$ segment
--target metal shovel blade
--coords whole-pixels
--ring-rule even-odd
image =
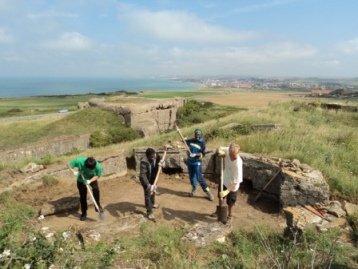
[[[218,221],[223,223],[225,224],[227,223],[228,209],[226,205],[218,205],[217,208],[217,215]]]
[[[100,220],[104,220],[104,212],[99,212],[98,216]]]

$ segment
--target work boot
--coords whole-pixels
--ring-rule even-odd
[[[205,192],[207,193],[206,194],[209,200],[212,201],[214,200],[214,197],[209,190]]]
[[[196,189],[193,188],[191,192],[188,193],[189,198],[190,197],[194,197],[196,192]]]
[[[147,214],[147,218],[150,220],[155,221],[155,218],[153,214],[151,213],[149,214]]]
[[[80,221],[85,221],[87,218],[87,214],[86,213],[82,213],[80,217]]]

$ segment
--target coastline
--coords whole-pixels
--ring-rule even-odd
[[[200,87],[200,83],[196,82],[176,79],[130,79],[108,78],[0,78],[0,98],[34,97],[67,96],[90,95],[90,94],[99,95],[106,95],[122,93],[132,94],[144,91],[171,91],[192,90]]]

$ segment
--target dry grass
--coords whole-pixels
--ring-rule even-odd
[[[226,94],[217,94],[213,93],[212,95],[199,97],[200,100],[212,102],[217,104],[222,105],[236,106],[246,108],[251,108],[264,107],[273,104],[285,102],[292,100],[298,100],[303,98],[297,95],[303,96],[302,93],[289,92],[285,92],[253,91],[243,91],[234,90],[236,91],[225,90],[224,93]]]

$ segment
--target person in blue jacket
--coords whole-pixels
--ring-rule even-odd
[[[209,200],[213,202],[214,198],[210,191],[202,174],[202,159],[205,154],[206,149],[206,145],[205,141],[203,137],[203,133],[201,129],[195,129],[194,134],[194,138],[190,139],[186,139],[185,141],[188,146],[190,150],[189,155],[187,161],[189,176],[192,188],[191,193],[190,191],[189,196],[194,196],[196,192],[198,183],[199,183],[202,189],[206,194]]]

